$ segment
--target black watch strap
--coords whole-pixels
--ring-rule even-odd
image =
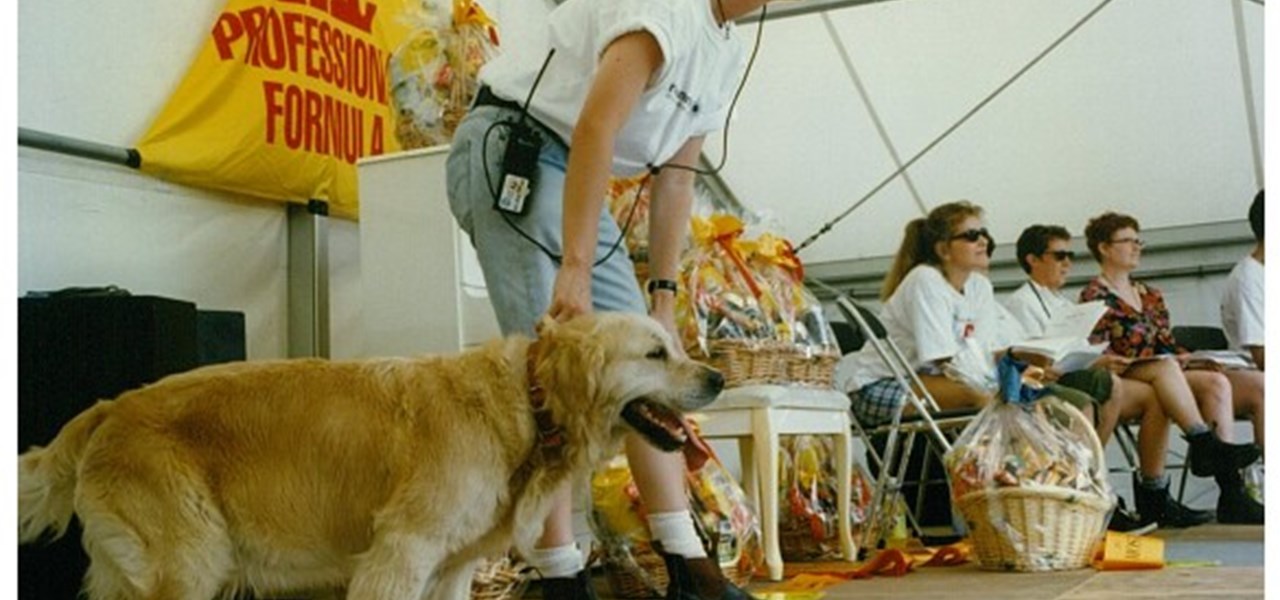
[[[673,295],[677,293],[678,286],[676,281],[667,279],[654,279],[648,281],[647,290],[650,295],[654,294],[657,290],[665,290],[670,291]]]

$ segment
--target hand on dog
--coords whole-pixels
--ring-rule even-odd
[[[651,296],[650,316],[658,322],[667,332],[675,343],[673,345],[673,355],[678,358],[683,359],[688,358],[680,342],[681,338],[675,322],[675,295],[663,293]]]
[[[547,315],[558,322],[565,322],[577,316],[592,313],[591,284],[591,269],[589,264],[585,268],[567,265],[562,265],[558,271],[553,288],[551,301]]]

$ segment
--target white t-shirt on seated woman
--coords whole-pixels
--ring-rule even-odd
[[[882,308],[880,318],[888,335],[898,346],[917,372],[931,373],[929,366],[933,361],[950,358],[959,353],[967,338],[975,338],[980,348],[996,350],[1000,341],[997,306],[991,282],[983,275],[974,272],[966,281],[962,293],[951,286],[938,268],[928,265],[919,265],[911,270]],[[850,393],[876,380],[892,376],[892,372],[868,342],[860,351],[845,356],[838,364],[835,375],[835,387]]]

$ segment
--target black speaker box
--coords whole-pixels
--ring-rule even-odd
[[[198,366],[196,307],[189,302],[150,296],[72,296],[66,297],[19,299],[19,403],[19,451],[49,442],[66,422],[99,399],[108,399],[168,375]],[[34,544],[19,547],[19,598],[34,600],[75,599],[89,561],[80,546],[80,527],[75,523],[64,537],[48,545]]]
[[[201,366],[236,361],[246,360],[245,325],[245,317],[242,312],[230,311],[197,310],[196,317],[198,362]]]

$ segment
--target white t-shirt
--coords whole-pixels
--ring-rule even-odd
[[[1000,341],[997,306],[990,280],[980,274],[972,274],[966,281],[963,294],[955,290],[935,266],[921,265],[911,270],[882,308],[880,318],[888,335],[900,348],[906,358],[918,372],[930,362],[956,355],[967,337],[975,337],[982,349],[996,350]],[[869,342],[860,351],[847,355],[838,363],[835,376],[835,387],[851,392],[879,379],[891,376],[892,372],[875,351]]]
[[[1052,315],[1071,308],[1075,304],[1068,298],[1056,291],[1029,280],[1006,298],[1003,304],[1020,325],[1027,338],[1043,336]]]
[[[732,21],[724,27],[717,25],[708,0],[568,0],[551,12],[548,44],[556,50],[530,103],[530,113],[568,143],[597,69],[599,56],[614,40],[627,33],[646,30],[656,39],[664,57],[662,64],[619,133],[614,150],[613,171],[627,176],[667,162],[688,139],[722,129],[729,105],[744,68],[746,54]],[[547,56],[549,48],[532,48],[501,53],[482,68],[478,78],[499,96],[523,104]]]
[[[1252,346],[1265,346],[1265,333],[1264,266],[1251,256],[1246,256],[1238,262],[1230,273],[1220,305],[1221,318],[1225,334],[1231,348],[1242,349]]]

